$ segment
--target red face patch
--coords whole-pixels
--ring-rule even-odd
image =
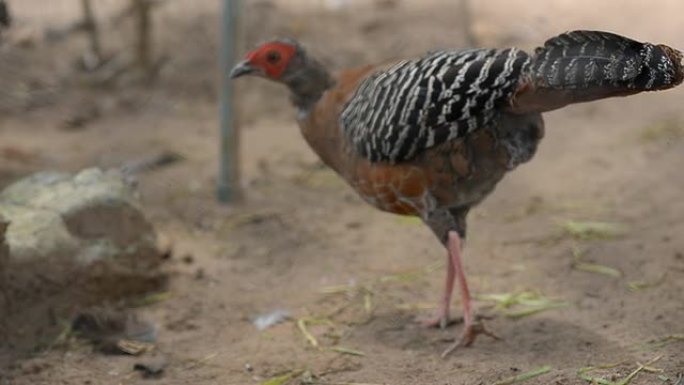
[[[246,55],[246,59],[255,67],[261,68],[268,77],[275,80],[278,80],[287,66],[287,65],[296,52],[296,47],[287,43],[277,42],[273,42],[264,44]]]

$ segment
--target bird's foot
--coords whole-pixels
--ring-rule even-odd
[[[442,358],[444,358],[452,352],[457,349],[461,347],[467,347],[473,344],[478,335],[483,334],[488,336],[496,340],[502,339],[492,332],[487,329],[482,321],[477,320],[477,321],[465,326],[464,330],[460,339],[455,342],[445,350],[442,354]]]

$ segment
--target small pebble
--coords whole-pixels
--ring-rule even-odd
[[[165,369],[168,365],[168,360],[163,356],[159,355],[157,356],[151,357],[135,364],[133,368],[134,370],[142,372],[143,377],[148,378],[153,378],[160,377]]]

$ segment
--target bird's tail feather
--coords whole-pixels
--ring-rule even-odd
[[[641,92],[668,89],[680,84],[684,79],[684,60],[681,52],[667,46],[639,42],[613,33],[589,31],[575,31],[562,34],[547,41],[544,46],[537,49],[529,67],[527,76],[521,85],[521,89],[512,104],[524,110],[544,111],[555,109],[571,103],[584,102],[614,96],[624,96]]]

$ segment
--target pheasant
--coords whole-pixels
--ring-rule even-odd
[[[345,70],[334,76],[296,41],[286,38],[269,41],[252,50],[229,72],[231,78],[254,74],[283,84],[289,88],[303,137],[324,163],[335,171],[367,202],[381,210],[402,215],[419,216],[447,249],[446,280],[438,317],[431,325],[445,327],[449,320],[451,297],[455,280],[459,285],[462,303],[464,328],[461,336],[444,352],[443,357],[458,347],[471,345],[480,333],[498,338],[473,317],[471,299],[462,262],[462,246],[466,236],[466,218],[469,210],[489,195],[505,174],[533,157],[544,134],[544,125],[541,114],[570,104],[672,88],[684,81],[684,60],[681,52],[667,46],[640,42],[616,34],[597,31],[572,31],[553,37],[531,54],[516,48],[443,50],[406,60]]]

